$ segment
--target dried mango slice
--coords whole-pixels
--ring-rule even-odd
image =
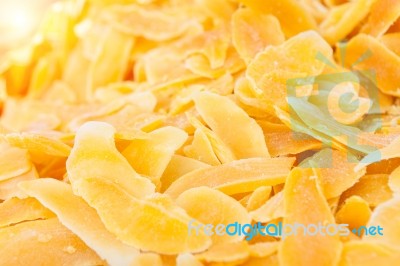
[[[255,244],[249,245],[250,251],[250,253],[252,257],[266,257],[272,255],[277,252],[279,246],[279,242],[277,241],[275,242],[260,242]]]
[[[167,166],[160,180],[162,185],[161,190],[162,192],[166,190],[172,183],[185,174],[197,169],[202,168],[210,166],[206,164],[188,157],[182,156],[177,154],[172,156],[171,160]]]
[[[377,0],[372,5],[370,14],[366,23],[362,26],[361,32],[371,35],[375,37],[379,37],[383,35],[390,27],[400,16],[400,3],[395,0]]]
[[[215,230],[220,230],[222,228],[216,228],[215,226],[219,224],[223,224],[226,226],[231,223],[237,222],[241,224],[246,224],[250,223],[251,219],[246,209],[238,202],[234,199],[217,190],[207,187],[198,187],[187,190],[181,194],[179,196],[176,200],[177,204],[185,210],[191,217],[204,224],[213,224]],[[211,237],[213,245],[231,242],[236,242],[244,239],[245,235],[240,236],[238,235],[232,236],[225,234],[219,236],[217,231],[215,231]],[[192,234],[196,234],[198,229],[190,229]]]
[[[314,19],[310,13],[308,13],[306,7],[301,3],[297,1],[291,0],[285,0],[277,2],[272,0],[268,0],[260,2],[256,0],[240,0],[238,1],[253,9],[267,14],[271,14],[277,17],[281,24],[283,31],[287,37],[291,37],[301,32],[312,29],[316,29],[316,23]]]
[[[32,221],[22,223],[12,226],[0,229],[0,245],[2,248],[0,259],[4,265],[40,265],[44,264],[49,265],[67,264],[72,265],[102,265],[104,262],[75,235],[61,224],[55,217],[51,219]]]
[[[400,167],[398,167],[390,174],[388,184],[393,193],[400,193]]]
[[[342,64],[347,67],[351,67],[357,70],[364,70],[373,69],[376,73],[376,78],[378,87],[383,93],[395,96],[400,96],[400,93],[398,89],[398,85],[400,81],[400,76],[398,66],[400,63],[400,57],[391,51],[380,42],[372,37],[364,34],[360,34],[348,41],[346,48],[346,55]],[[360,62],[357,62],[367,50],[371,56]]]
[[[188,236],[187,226],[191,218],[180,208],[173,206],[166,206],[158,201],[154,202],[147,200],[143,200],[133,197],[127,193],[117,185],[107,180],[97,178],[95,179],[91,178],[78,181],[77,185],[82,196],[89,204],[96,209],[104,224],[107,229],[114,234],[122,241],[139,249],[149,251],[165,254],[174,254],[186,252],[197,252],[202,251],[209,247],[211,243],[210,238],[203,234]],[[171,232],[173,232],[174,245],[171,245]],[[116,201],[119,207],[115,208]],[[152,237],[157,233],[157,238]]]
[[[383,245],[362,241],[350,241],[345,243],[343,247],[342,257],[339,265],[342,266],[358,265],[363,266],[390,265],[396,265],[400,259],[399,255],[389,248]]]
[[[366,225],[371,215],[371,210],[370,210],[368,202],[362,198],[358,196],[351,196],[345,200],[344,204],[336,214],[336,220],[338,224],[348,224],[350,229],[358,228]]]
[[[385,35],[381,37],[381,40],[386,47],[395,53],[399,56],[400,56],[400,32],[396,32],[398,33],[390,33]]]
[[[103,122],[88,122],[79,128],[75,138],[75,143],[70,155],[66,163],[68,177],[76,193],[80,194],[75,183],[82,179],[89,178],[99,178],[109,180],[119,185],[130,194],[140,198],[144,197],[154,192],[155,186],[147,179],[142,177],[133,170],[129,163],[119,152],[115,147],[114,138],[115,129],[110,125]]]
[[[267,202],[271,195],[272,189],[272,187],[270,186],[264,186],[257,188],[250,196],[247,202],[247,206],[246,207],[248,211],[252,211],[259,208],[260,207],[266,202]]]
[[[232,43],[240,55],[246,62],[250,62],[255,56],[259,52],[269,45],[279,45],[283,43],[285,39],[285,37],[281,29],[279,21],[275,16],[262,14],[250,8],[242,8],[236,10],[232,17]]]
[[[379,205],[375,208],[367,225],[367,227],[374,226],[379,226],[383,228],[382,235],[374,236],[370,234],[366,234],[363,236],[363,240],[373,243],[382,244],[395,249],[400,250],[400,230],[399,226],[400,220],[400,197],[395,197]]]
[[[0,145],[1,154],[0,152],[0,181],[6,180],[13,177],[20,175],[29,171],[32,166],[27,150],[22,149],[13,147],[10,147],[8,144],[2,143]]]
[[[159,266],[163,266],[163,262],[161,256],[157,254],[151,253],[143,253],[136,255],[133,260],[132,260],[130,265],[133,266],[145,266],[150,265]]]
[[[341,197],[345,199],[351,196],[355,195],[359,196],[369,203],[370,207],[374,207],[378,206],[392,197],[392,193],[388,185],[388,174],[375,174],[373,175],[366,175],[360,178],[358,182],[353,186],[344,192]]]
[[[283,124],[277,124],[266,121],[260,120],[259,119],[258,123],[263,130],[267,146],[270,153],[272,157],[281,156],[279,155],[297,154],[309,150],[313,150],[321,148],[321,142],[309,136],[302,133],[297,132],[293,132],[290,128]]]
[[[122,154],[128,161],[134,170],[138,173],[158,180],[162,175],[176,150],[178,150],[185,142],[188,136],[186,132],[178,128],[172,127],[164,127],[151,132],[148,134],[148,138],[144,139],[136,139],[132,140],[128,147],[123,150]]]
[[[211,247],[210,249],[200,254],[196,255],[199,260],[204,261],[209,263],[213,262],[224,263],[230,263],[239,264],[248,258],[250,254],[250,250],[248,245],[246,241],[240,241],[242,242],[225,243]]]
[[[140,251],[124,244],[119,240],[105,228],[100,218],[95,209],[91,208],[83,199],[73,194],[71,186],[63,182],[47,178],[42,178],[37,180],[19,183],[19,186],[24,192],[40,201],[45,206],[54,212],[61,223],[73,232],[102,258],[112,265],[129,265],[133,259]],[[82,222],[82,217],[85,217],[85,222]]]
[[[20,148],[43,153],[49,155],[55,156],[66,157],[70,154],[71,147],[64,143],[59,140],[51,138],[39,134],[33,133],[29,133],[25,132],[23,133],[11,133],[1,136],[11,145]]]
[[[203,265],[200,261],[196,259],[196,257],[189,253],[185,253],[177,256],[176,262],[176,266],[201,266]]]
[[[339,41],[346,37],[368,14],[375,0],[359,0],[334,7],[329,11],[328,15],[325,19],[320,25],[320,30],[325,38],[330,44],[334,44]]]
[[[191,144],[184,147],[184,152],[186,156],[190,157],[210,165],[217,165],[221,164],[217,157],[209,140],[206,134],[201,128],[197,128],[193,136],[193,140]]]
[[[244,263],[243,262],[242,266],[262,266],[266,265],[271,266],[280,266],[277,254],[275,254],[270,256],[261,258],[253,257],[248,260]]]
[[[250,214],[255,221],[260,222],[269,222],[273,220],[284,216],[284,199],[283,192],[279,192],[274,195],[271,198],[258,208],[250,212]]]
[[[304,225],[321,223],[322,220],[324,224],[334,224],[335,222],[332,214],[323,194],[311,169],[294,168],[291,172],[285,185],[284,191],[285,213],[283,221],[283,225],[288,224],[300,223]],[[338,234],[332,235],[324,234],[326,235],[319,234],[311,236],[300,233],[296,235],[289,235],[283,239],[278,251],[278,255],[280,263],[286,265],[335,265],[339,262],[342,246]],[[312,205],[313,211],[310,215],[309,209]]]
[[[174,198],[175,198],[188,189],[201,186],[208,186],[219,190],[229,195],[253,191],[260,186],[267,185],[273,185],[283,183],[291,168],[294,162],[294,158],[284,157],[279,158],[261,158],[243,159],[219,166],[210,167],[202,169],[195,170],[181,177],[172,184],[164,193],[167,194]]]
[[[251,118],[239,107],[235,103],[223,96],[206,92],[196,94],[194,100],[196,108],[201,116],[214,132],[230,147],[237,158],[242,159],[254,157],[270,157],[268,151],[262,131],[258,124]]]
[[[303,167],[311,167],[319,169],[316,173],[322,190],[327,199],[339,196],[346,190],[353,186],[366,172],[365,168],[355,171],[354,169],[358,161],[351,153],[328,149],[324,149],[303,161],[301,165]]]
[[[25,198],[26,194],[21,191],[18,186],[19,183],[23,181],[34,180],[39,178],[38,174],[35,168],[36,167],[32,167],[31,170],[23,174],[4,181],[0,181],[0,200],[5,200],[9,199],[13,197]]]
[[[0,217],[2,217],[0,221],[0,227],[4,227],[26,221],[44,219],[52,218],[56,216],[50,210],[46,208],[39,202],[33,198],[27,198],[23,199],[17,198],[11,198],[0,204]]]
[[[395,138],[391,143],[380,149],[372,152],[370,153],[362,159],[356,169],[358,169],[362,167],[367,166],[374,162],[396,158],[400,157],[399,151],[400,141],[400,137]]]

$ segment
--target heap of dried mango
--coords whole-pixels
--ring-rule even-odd
[[[1,62],[0,73],[1,127],[0,134],[0,265],[176,265],[181,266],[214,265],[400,265],[400,124],[400,0],[66,0],[54,3],[33,39],[24,46],[11,51]]]

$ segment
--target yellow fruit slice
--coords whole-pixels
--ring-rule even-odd
[[[95,209],[91,208],[83,199],[73,194],[71,186],[58,180],[47,178],[43,178],[33,181],[21,182],[19,185],[24,192],[40,201],[45,206],[54,212],[61,223],[73,232],[102,258],[112,265],[130,265],[133,259],[139,252],[134,248],[124,244],[106,229]],[[84,216],[84,222],[81,220]]]
[[[187,252],[199,252],[204,250],[210,246],[211,242],[210,238],[203,234],[188,236],[188,224],[191,219],[183,210],[169,203],[166,205],[158,200],[142,200],[130,195],[117,185],[105,179],[94,178],[88,178],[77,181],[77,186],[83,198],[87,201],[89,205],[96,209],[106,228],[122,241],[136,248],[146,251],[150,251],[165,254],[175,254]],[[173,238],[174,244],[170,245]]]
[[[336,220],[338,224],[348,224],[350,229],[350,230],[355,229],[357,230],[360,227],[366,225],[371,215],[371,210],[368,203],[362,198],[358,196],[351,196],[345,200],[344,204],[336,214]]]
[[[74,184],[82,179],[91,178],[96,178],[108,180],[119,185],[130,194],[138,198],[142,198],[154,192],[155,186],[151,183],[149,179],[142,177],[133,170],[129,163],[119,152],[115,147],[114,138],[115,129],[110,125],[103,122],[88,122],[80,127],[76,135],[74,146],[68,159],[66,164],[67,168],[68,177],[76,193],[80,194],[78,187]]]
[[[390,174],[388,184],[392,192],[399,194],[400,192],[400,167],[398,167]]]
[[[247,114],[244,110],[239,107],[232,101],[229,98],[208,92],[203,92],[196,95],[194,99],[196,108],[204,120],[209,126],[233,152],[238,159],[242,159],[254,157],[269,157],[268,151],[263,134],[262,130],[256,122],[251,118]]]
[[[6,180],[13,177],[23,174],[27,172],[31,169],[32,165],[27,150],[22,149],[9,146],[8,144],[2,143],[0,146],[1,153],[0,154],[0,181]]]
[[[231,242],[236,242],[244,239],[246,235],[238,235],[232,236],[225,233],[226,226],[232,223],[249,224],[251,219],[247,211],[239,202],[219,191],[208,187],[196,187],[188,190],[182,193],[176,200],[177,204],[185,210],[192,217],[203,224],[210,224],[214,226],[211,232],[211,238],[213,242],[213,245]],[[194,228],[189,228],[191,234],[196,234],[198,230],[205,230],[204,226],[200,228],[194,226]],[[223,224],[225,226],[216,226],[219,224]]]
[[[285,157],[280,158],[254,158],[235,161],[227,164],[195,170],[181,177],[177,180],[164,192],[174,198],[175,198],[188,189],[201,186],[206,186],[217,189],[229,195],[253,191],[260,186],[267,185],[274,185],[284,183],[286,177],[289,173],[295,158]]]
[[[272,186],[263,186],[258,188],[250,195],[250,196],[247,202],[247,206],[246,207],[248,211],[252,211],[259,208],[260,207],[266,202],[267,202],[271,195],[272,190]]]
[[[208,250],[196,256],[200,260],[209,263],[215,262],[218,263],[233,263],[237,265],[244,261],[249,257],[250,253],[249,244],[245,241],[240,241],[242,242],[226,243],[214,246]]]
[[[376,0],[372,5],[370,14],[366,23],[362,26],[361,32],[371,35],[375,37],[381,37],[400,16],[400,2],[393,0]]]
[[[201,128],[197,128],[193,136],[193,140],[191,144],[184,147],[184,151],[185,155],[194,159],[196,159],[210,165],[217,165],[221,164],[213,149],[212,145],[207,135]]]
[[[32,221],[22,223],[12,226],[0,229],[0,245],[2,248],[0,255],[0,260],[3,265],[82,265],[103,265],[104,261],[99,258],[96,253],[89,248],[75,235],[61,224],[55,217],[51,219]]]
[[[284,201],[283,192],[278,192],[258,208],[250,212],[250,214],[255,221],[260,222],[269,222],[273,220],[284,216]]]
[[[26,221],[45,219],[51,218],[56,216],[51,211],[43,206],[40,202],[33,198],[27,198],[23,199],[17,198],[11,198],[0,204],[0,216],[1,218],[0,223],[0,227],[4,227]]]
[[[319,223],[328,224],[335,224],[335,221],[325,198],[317,182],[316,177],[311,169],[294,168],[291,172],[285,185],[284,192],[285,214],[282,225],[298,223],[308,226],[313,223],[316,227]],[[329,234],[321,234],[311,235],[300,232],[296,235],[292,234],[287,236],[282,240],[278,253],[280,263],[284,265],[336,265],[339,261],[342,248],[342,244],[339,238],[339,234],[327,235]],[[312,212],[309,211],[312,207]]]

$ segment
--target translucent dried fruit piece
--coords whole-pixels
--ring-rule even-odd
[[[165,191],[172,183],[185,174],[197,169],[202,168],[210,166],[200,161],[194,160],[194,159],[179,155],[173,155],[160,180],[162,185],[161,191]]]
[[[266,266],[264,265],[273,266],[279,266],[281,265],[279,262],[277,254],[276,254],[269,256],[260,258],[256,257],[253,257],[248,260],[241,265],[243,266]]]
[[[344,204],[336,214],[336,220],[338,224],[348,224],[351,230],[355,228],[357,229],[362,226],[366,225],[371,215],[371,211],[368,203],[362,198],[358,196],[351,196],[345,200]]]
[[[136,139],[132,140],[128,147],[123,150],[122,154],[128,161],[134,170],[138,173],[158,180],[162,175],[176,150],[178,150],[185,142],[188,136],[186,132],[176,127],[164,127],[148,133],[148,138],[144,139]]]
[[[0,227],[4,227],[26,221],[51,218],[55,216],[51,211],[46,208],[39,202],[33,198],[27,198],[23,199],[17,198],[11,198],[0,204],[0,217],[2,217],[0,221]]]
[[[388,175],[384,174],[375,174],[373,175],[366,175],[360,178],[358,182],[353,186],[344,192],[341,197],[345,199],[353,195],[359,196],[368,202],[371,207],[375,207],[378,206],[392,197],[392,193],[388,185]]]
[[[101,122],[88,122],[79,128],[75,138],[75,143],[70,155],[66,163],[68,177],[76,193],[80,194],[76,183],[80,180],[87,178],[98,178],[112,181],[120,186],[131,195],[142,198],[154,192],[155,187],[149,179],[142,177],[133,170],[129,163],[119,152],[115,147],[114,138],[115,130],[111,125]]]
[[[221,164],[217,157],[209,140],[206,134],[201,128],[197,128],[194,134],[192,143],[191,144],[184,147],[184,152],[186,156],[190,157],[211,165],[217,165]]]
[[[242,58],[247,62],[254,58],[255,55],[269,45],[278,45],[284,42],[285,37],[281,29],[279,21],[276,17],[259,13],[249,8],[242,8],[237,10],[232,16],[232,41],[234,46]]]
[[[35,168],[36,167],[32,167],[31,170],[23,174],[4,181],[0,181],[0,200],[5,200],[9,199],[13,197],[25,198],[26,194],[21,191],[18,186],[19,183],[23,181],[34,180],[39,178],[38,174]]]
[[[356,172],[354,169],[358,162],[355,156],[348,152],[334,150],[332,149],[324,149],[303,161],[301,165],[303,167],[312,167],[318,169],[317,174],[323,193],[327,199],[339,196],[346,190],[354,185],[366,172],[365,168],[362,168]]]
[[[213,262],[226,263],[230,263],[239,264],[248,258],[250,254],[250,250],[247,241],[240,241],[242,242],[225,243],[211,247],[210,249],[196,256],[199,260],[204,261],[209,263]]]
[[[272,188],[271,186],[263,186],[258,188],[250,195],[250,196],[247,202],[247,207],[246,207],[248,211],[252,211],[260,207],[269,199],[271,194]]]
[[[176,200],[177,204],[184,209],[189,213],[187,214],[203,224],[210,224],[214,225],[212,238],[213,245],[217,244],[240,241],[245,237],[244,235],[240,236],[239,235],[233,236],[225,234],[220,236],[218,230],[224,232],[226,227],[228,224],[237,222],[241,224],[250,223],[251,219],[246,210],[241,204],[234,199],[217,190],[207,187],[199,187],[195,188],[189,189],[182,193]],[[190,234],[197,234],[198,230],[203,230],[206,228],[193,226],[193,229],[189,223],[188,228]],[[223,227],[215,227],[219,224],[226,225]]]
[[[196,107],[201,116],[214,132],[230,147],[237,158],[242,159],[254,157],[269,157],[268,149],[267,149],[262,131],[258,124],[251,118],[247,114],[244,110],[239,107],[232,101],[229,98],[215,94],[204,92],[196,95],[194,99]]]
[[[77,185],[82,196],[90,205],[96,209],[104,224],[109,231],[116,235],[118,239],[141,250],[150,251],[165,254],[175,254],[185,252],[197,252],[202,251],[209,247],[211,243],[210,238],[203,234],[189,236],[187,227],[188,223],[191,219],[183,210],[170,204],[165,209],[165,204],[160,204],[161,202],[137,199],[128,194],[118,186],[105,179],[81,179]],[[174,245],[171,245],[171,236],[175,240]],[[118,208],[115,208],[116,204],[118,204]],[[157,238],[153,238],[156,233]]]
[[[260,222],[269,222],[273,220],[284,216],[284,201],[283,192],[279,192],[274,195],[271,198],[258,208],[250,212],[250,214],[255,221]]]
[[[107,14],[107,18],[111,25],[125,33],[155,41],[163,41],[178,37],[193,27],[199,27],[199,26],[195,19],[189,18],[183,14],[169,14],[165,11],[154,9],[146,9],[136,5],[130,5],[128,6],[115,6],[109,9]]]
[[[287,157],[283,157],[279,158],[260,158],[244,159],[232,162],[227,164],[195,170],[181,177],[168,188],[165,193],[175,198],[188,189],[196,187],[205,186],[217,189],[229,195],[253,191],[257,188],[264,185],[274,185],[284,183],[286,178],[290,171],[295,159]]]
[[[390,27],[400,16],[400,2],[393,0],[376,0],[372,5],[370,14],[366,23],[362,26],[361,32],[371,35],[375,37],[379,37],[383,35]]]
[[[309,150],[313,150],[321,148],[322,145],[321,142],[309,136],[299,132],[295,132],[285,125],[283,124],[278,124],[260,120],[259,119],[258,123],[263,130],[267,146],[270,153],[272,157],[291,154],[297,154]]]
[[[13,177],[20,175],[27,172],[31,169],[32,165],[27,150],[11,147],[8,144],[2,143],[0,145],[0,181],[6,180]]]
[[[128,265],[139,252],[134,248],[124,244],[106,229],[95,209],[91,208],[83,199],[73,194],[71,186],[58,180],[47,178],[42,178],[37,180],[19,183],[19,186],[24,192],[40,201],[45,206],[54,212],[61,223],[73,232],[102,258],[112,265]],[[85,222],[81,221],[84,216]]]
[[[376,78],[378,87],[383,93],[395,96],[400,96],[400,92],[398,89],[398,85],[400,81],[400,71],[398,67],[400,63],[400,57],[391,51],[375,38],[364,34],[360,34],[348,41],[346,48],[346,55],[344,58],[345,62],[340,62],[347,67],[351,67],[356,70],[364,70],[373,69],[376,73]]]
[[[284,191],[285,213],[283,221],[283,225],[288,224],[300,223],[306,226],[323,222],[325,224],[335,224],[335,221],[325,198],[317,182],[317,179],[311,169],[294,168],[291,172],[285,185]],[[288,235],[283,239],[279,248],[278,255],[280,263],[286,265],[336,265],[339,261],[342,248],[342,245],[338,234],[330,235],[327,234],[307,235],[301,233],[296,235]],[[309,211],[312,206],[312,212]]]
[[[344,38],[354,30],[354,29],[368,14],[372,5],[375,0],[358,0],[352,2],[337,6],[332,8],[325,19],[320,25],[320,30],[325,39],[331,44],[334,44]]]
[[[196,258],[196,257],[189,253],[185,253],[177,256],[176,262],[176,266],[202,266],[203,264],[199,261]]]
[[[150,265],[159,266],[163,266],[163,262],[160,255],[152,253],[142,253],[137,255],[136,255],[129,265],[134,266],[146,266]]]
[[[386,47],[395,53],[399,56],[400,56],[400,32],[396,32],[394,33],[390,33],[385,35],[381,37],[381,40]]]
[[[390,174],[388,184],[393,193],[400,193],[400,167],[398,167]]]
[[[392,250],[387,246],[363,241],[351,241],[344,244],[341,261],[340,260],[339,266],[365,266],[388,265],[396,265],[400,259],[400,255],[396,252]]]
[[[103,265],[104,261],[99,258],[96,253],[89,248],[74,234],[60,223],[55,217],[51,219],[32,221],[22,223],[12,226],[0,229],[0,245],[2,249],[0,256],[0,260],[3,265],[58,265],[62,264],[75,265]]]
[[[266,257],[271,255],[277,252],[279,246],[279,242],[277,241],[275,242],[260,242],[249,246],[251,256],[256,257]]]
[[[383,235],[364,234],[363,240],[374,243],[386,245],[387,246],[399,250],[400,248],[400,230],[399,226],[400,220],[400,197],[395,197],[379,205],[375,208],[367,225],[368,228],[374,226],[378,228],[377,234],[379,234],[379,227],[383,228],[381,234]]]
[[[240,0],[238,1],[253,9],[267,14],[271,14],[277,17],[282,25],[282,29],[286,36],[290,37],[304,31],[312,29],[316,29],[316,23],[314,19],[303,4],[297,1],[291,0],[284,0],[279,2],[271,0],[262,1],[252,0]]]
[[[59,140],[51,138],[35,133],[29,133],[23,132],[25,133],[10,133],[2,136],[12,146],[49,155],[55,156],[66,157],[70,155],[71,147],[64,143]]]

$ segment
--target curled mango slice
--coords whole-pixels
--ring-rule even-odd
[[[351,196],[345,200],[344,204],[336,214],[336,219],[338,223],[343,224],[348,224],[350,229],[358,228],[366,225],[371,215],[371,210],[370,210],[368,202],[362,198],[358,196]]]

